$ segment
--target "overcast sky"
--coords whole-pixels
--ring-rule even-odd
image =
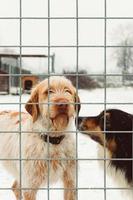
[[[76,19],[52,19],[50,22],[50,44],[54,46],[65,45],[76,45]],[[23,19],[22,22],[22,45],[48,45],[48,23],[47,19]],[[96,45],[94,46],[104,45],[104,19],[80,19],[78,22],[79,28],[79,32],[78,37],[79,45]],[[103,72],[104,68],[104,48],[86,48],[79,48],[79,69],[86,69],[92,73]],[[15,19],[9,20],[5,19],[0,19],[0,45],[19,45],[20,39],[19,24],[19,20]],[[61,72],[63,68],[68,69],[76,69],[76,48],[67,48],[64,47],[60,48],[51,48],[51,54],[55,52],[55,66],[56,72]],[[50,17],[76,17],[76,0],[50,0]],[[133,17],[133,0],[107,0],[107,17]],[[78,0],[78,13],[79,17],[104,17],[104,0]],[[48,17],[48,5],[47,0],[22,0],[22,17]],[[123,20],[113,19],[111,20],[107,20],[107,45],[116,45],[119,41],[119,27],[132,27],[133,23],[133,20],[129,19]],[[19,0],[0,0],[0,17],[19,17]],[[108,47],[107,52],[107,72],[113,72],[116,68],[116,61],[113,55],[113,49]],[[34,69],[33,71],[38,73],[38,65],[40,68],[40,70],[44,71],[44,64],[47,69],[46,62],[38,60],[31,61],[25,60],[25,68],[30,68]],[[41,53],[47,54],[47,48],[23,48],[22,51],[24,53],[34,53],[36,54]],[[19,48],[8,48],[9,53],[11,51],[19,52]],[[3,50],[1,47],[1,53]]]

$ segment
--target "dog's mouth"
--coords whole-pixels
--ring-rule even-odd
[[[63,113],[58,113],[53,119],[53,120],[58,119],[56,120],[61,119],[69,121],[67,120],[69,120],[69,116],[68,113],[62,112]]]
[[[100,144],[103,145],[103,144],[99,136],[96,135],[88,134],[91,139]]]
[[[56,113],[50,117],[52,121],[53,120],[57,118],[65,118],[63,119],[68,118],[69,118],[69,113],[66,111],[62,111],[64,110],[61,111]]]
[[[93,140],[98,143],[102,145],[103,144],[100,137],[98,133],[91,132],[91,129],[90,131],[85,129],[81,126],[79,126],[78,129],[81,133],[87,135],[88,136]]]
[[[103,143],[101,139],[98,135],[94,135],[93,133],[89,132],[89,133],[84,131],[80,131],[84,134],[87,135],[94,141],[102,145],[103,145]]]

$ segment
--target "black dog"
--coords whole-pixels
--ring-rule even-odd
[[[133,125],[133,115],[127,113],[123,111],[115,109],[110,109],[105,112],[104,111],[97,116],[91,117],[79,117],[78,120],[78,125],[79,131],[88,135],[94,140],[100,144],[100,146],[106,147],[106,150],[108,150],[111,160],[109,160],[109,166],[114,167],[117,174],[118,170],[121,177],[122,175],[126,181],[127,184],[131,186],[133,185],[133,154],[133,142],[132,137]]]

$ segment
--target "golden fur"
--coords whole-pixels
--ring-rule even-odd
[[[75,175],[76,163],[73,159],[76,157],[75,146],[72,133],[69,133],[69,131],[73,131],[74,123],[74,119],[76,112],[74,103],[80,103],[74,100],[79,99],[76,95],[76,91],[74,87],[71,82],[67,79],[63,77],[50,77],[49,81],[47,79],[38,84],[33,90],[30,98],[25,107],[28,113],[21,113],[21,121],[20,123],[19,113],[15,112],[4,112],[0,113],[0,125],[1,131],[4,131],[0,135],[1,144],[0,147],[0,158],[15,159],[19,160],[7,160],[3,161],[5,168],[15,177],[15,181],[12,187],[15,194],[17,200],[19,199],[20,195],[19,190],[23,188],[22,195],[24,200],[35,200],[37,191],[42,184],[47,185],[48,177],[48,158],[50,158],[49,165],[49,179],[50,183],[55,182],[60,178],[64,184],[64,200],[75,200]],[[65,135],[65,137],[60,144],[56,145],[49,143],[49,155],[48,152],[48,143],[43,141],[40,136],[40,132],[47,134],[48,130],[50,136],[56,136]],[[20,187],[20,163],[19,159],[20,155],[20,135],[18,132],[21,124],[21,159],[22,157],[21,166],[21,172],[22,176],[21,181],[21,188]],[[10,133],[3,133],[6,131]],[[48,107],[48,102],[50,103]],[[62,158],[64,160],[59,160]]]

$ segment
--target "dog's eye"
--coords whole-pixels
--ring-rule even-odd
[[[49,95],[50,94],[54,93],[54,90],[50,89],[48,91]]]
[[[70,90],[69,89],[65,89],[65,93],[67,93],[72,94]]]
[[[45,94],[50,94],[54,93],[54,90],[50,89],[49,89],[45,91]]]

